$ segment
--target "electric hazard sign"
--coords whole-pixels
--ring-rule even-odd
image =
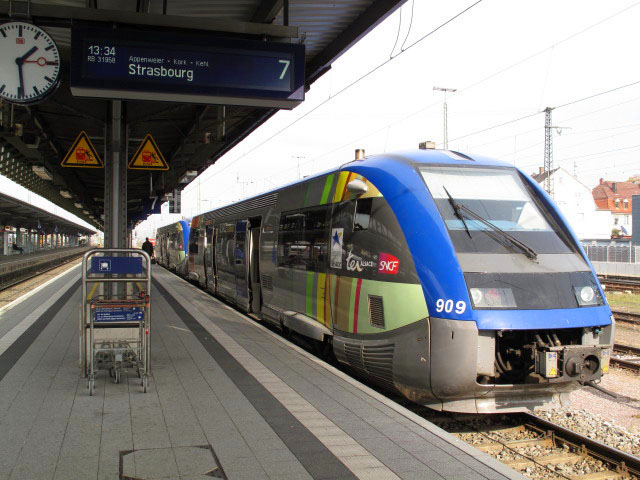
[[[61,164],[62,167],[91,168],[103,168],[104,166],[103,161],[97,153],[85,131],[81,131],[81,132],[64,158]]]
[[[169,170],[169,167],[165,159],[160,151],[151,134],[147,134],[145,138],[131,159],[128,165],[128,169],[147,170]]]

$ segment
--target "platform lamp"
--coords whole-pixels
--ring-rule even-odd
[[[434,86],[433,89],[435,91],[440,91],[444,92],[444,102],[443,106],[444,124],[444,146],[443,144],[444,149],[448,150],[448,128],[447,107],[447,103],[446,98],[447,92],[452,92],[452,93],[458,90],[454,88],[438,87]]]
[[[43,165],[32,165],[32,171],[39,177],[44,180],[51,181],[53,180],[53,174]]]

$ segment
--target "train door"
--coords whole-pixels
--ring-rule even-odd
[[[188,272],[188,278],[191,280],[197,280],[197,273],[195,268],[196,262],[196,257],[198,254],[198,237],[199,231],[196,224],[195,228],[191,228],[189,237],[188,242],[188,256],[187,260],[188,266],[187,270]]]
[[[205,288],[211,292],[215,292],[215,287],[214,264],[213,258],[214,250],[214,243],[215,239],[214,234],[214,225],[208,224],[205,229],[205,240],[204,261],[205,283]]]
[[[258,219],[257,226],[252,222],[252,225],[249,231],[249,239],[247,240],[249,247],[249,275],[248,273],[251,304],[251,311],[257,314],[261,312],[262,299],[261,294],[260,276],[259,267],[259,251],[260,229],[260,224]]]
[[[232,300],[235,300],[235,293],[236,289],[235,278],[234,243],[235,229],[235,224],[231,223],[224,223],[219,225],[216,238],[215,257],[217,278],[216,285],[218,293]]]
[[[207,243],[207,238],[206,238],[204,225],[200,225],[198,230],[197,243],[197,247],[198,251],[194,259],[194,270],[197,275],[197,280],[199,284],[204,286],[206,282],[205,271],[205,251]]]
[[[236,303],[247,310],[249,309],[249,293],[247,277],[247,232],[248,220],[241,220],[236,222],[234,257],[236,292]]]

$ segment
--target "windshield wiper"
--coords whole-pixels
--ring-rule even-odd
[[[494,231],[498,233],[512,245],[518,247],[527,258],[534,261],[537,259],[537,253],[531,248],[494,224],[476,213],[464,205],[457,203],[445,188],[445,191],[449,197],[449,201],[458,217],[461,218],[461,212],[465,212],[470,217],[479,221]],[[465,223],[465,228],[469,234],[469,231]]]
[[[461,205],[457,204],[446,188],[446,187],[443,186],[443,188],[446,193],[448,197],[449,202],[451,205],[453,209],[456,216],[461,220],[468,235],[470,239],[471,238],[471,234],[469,229],[468,228],[463,216],[461,212]]]

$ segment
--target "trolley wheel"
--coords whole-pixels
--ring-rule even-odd
[[[121,369],[119,368],[115,368],[114,371],[113,380],[115,384],[118,384],[120,381],[121,373]]]

